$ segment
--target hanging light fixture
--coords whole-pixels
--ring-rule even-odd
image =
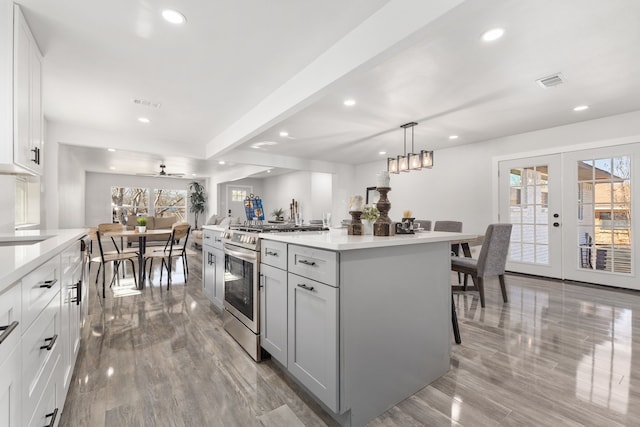
[[[433,168],[433,151],[421,150],[419,154],[414,152],[414,131],[413,127],[419,123],[414,122],[410,122],[400,126],[404,129],[404,151],[403,155],[399,155],[395,158],[387,158],[387,172],[397,174],[400,172],[408,172],[411,170],[419,170],[422,168]],[[406,143],[407,129],[411,127],[411,152],[407,154]]]

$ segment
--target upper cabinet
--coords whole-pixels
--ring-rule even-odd
[[[19,6],[6,2],[2,2],[0,17],[2,28],[0,37],[0,114],[1,141],[0,158],[0,172],[42,174],[43,170],[42,160],[43,136],[42,79],[42,56]]]

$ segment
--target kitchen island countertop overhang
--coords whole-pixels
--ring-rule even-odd
[[[332,229],[328,231],[311,232],[261,233],[259,238],[278,241],[286,243],[335,251],[344,251],[362,249],[391,247],[450,241],[476,240],[477,235],[473,234],[429,231],[413,234],[386,236],[360,235],[362,236],[347,235],[347,229]]]

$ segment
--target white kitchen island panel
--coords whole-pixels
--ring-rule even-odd
[[[334,252],[338,277],[334,289],[337,293],[337,367],[337,408],[328,395],[311,387],[322,383],[317,380],[310,385],[301,380],[298,372],[292,372],[292,335],[296,330],[296,320],[291,311],[292,296],[289,294],[289,369],[325,407],[341,425],[362,426],[394,405],[415,393],[448,371],[450,363],[451,328],[450,241],[476,237],[459,233],[423,233],[414,235],[385,237],[369,236],[348,236],[345,230],[332,230],[328,232],[262,234],[264,240],[288,243],[289,249],[303,247]],[[309,328],[307,346],[316,345],[315,354],[320,355],[326,350],[326,344],[312,338],[322,334]],[[307,318],[315,312],[320,313],[325,311],[306,308],[306,325],[327,324],[327,319],[319,314],[315,320]],[[291,282],[294,275],[289,274],[289,289],[299,284]],[[302,283],[308,287],[316,288],[315,284]]]

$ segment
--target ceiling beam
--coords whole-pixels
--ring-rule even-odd
[[[208,143],[206,149],[206,157],[210,158],[224,154],[281,121],[289,117],[314,102],[326,93],[330,87],[362,70],[367,69],[414,43],[429,24],[450,10],[461,4],[463,0],[392,0],[311,63],[286,83],[258,104],[232,125]]]

